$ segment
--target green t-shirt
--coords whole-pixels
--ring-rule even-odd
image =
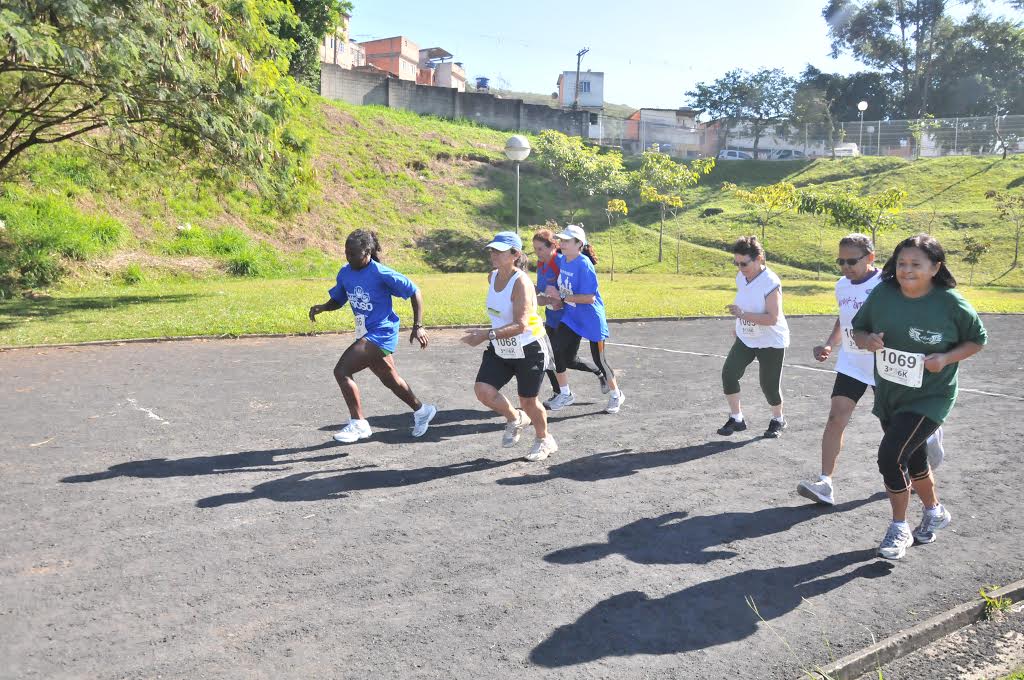
[[[922,298],[907,298],[896,281],[890,281],[876,286],[853,320],[853,330],[884,334],[883,341],[887,348],[926,355],[946,352],[965,342],[987,343],[987,333],[976,311],[956,290],[937,286]],[[937,374],[924,369],[921,387],[914,388],[888,381],[879,375],[876,356],[875,380],[876,390],[873,413],[884,423],[897,413],[906,412],[923,415],[940,424],[946,419],[956,399],[959,362],[947,365]]]

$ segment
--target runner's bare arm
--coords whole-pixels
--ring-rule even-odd
[[[859,349],[866,350],[874,352],[884,348],[884,333],[873,333],[861,330],[855,330],[853,333],[854,342]]]
[[[497,338],[507,338],[521,334],[526,330],[530,313],[536,305],[536,298],[532,287],[528,287],[523,276],[516,278],[511,296],[513,308],[513,322],[494,330]]]
[[[332,298],[325,303],[312,306],[309,311],[309,318],[311,322],[315,322],[315,317],[322,312],[334,311],[341,308],[342,304],[340,304]]]
[[[832,348],[840,341],[841,335],[841,325],[837,317],[831,333],[825,344],[813,348],[814,358],[820,362],[827,360],[831,353]]]
[[[413,313],[413,326],[410,337],[410,343],[419,342],[421,349],[426,349],[428,345],[428,339],[422,323],[423,299],[421,291],[418,288],[412,296],[410,300]]]
[[[947,352],[930,354],[925,357],[925,368],[932,372],[940,372],[945,366],[962,361],[970,357],[979,352],[983,349],[983,345],[975,342],[968,341],[956,346]]]

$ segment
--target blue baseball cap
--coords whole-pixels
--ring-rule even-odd
[[[511,249],[515,249],[522,252],[523,246],[521,238],[514,232],[505,231],[496,234],[486,248],[502,252],[507,251]]]

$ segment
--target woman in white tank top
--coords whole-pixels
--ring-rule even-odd
[[[538,399],[549,357],[543,322],[538,313],[535,289],[518,265],[526,266],[520,237],[511,231],[498,233],[487,247],[494,270],[488,277],[487,313],[490,317],[490,330],[478,329],[468,331],[461,341],[475,347],[487,342],[475,383],[475,394],[480,402],[505,418],[507,422],[502,441],[503,448],[511,448],[519,441],[523,428],[532,423],[536,437],[530,452],[524,459],[531,461],[544,460],[558,448],[554,438],[548,433],[546,411]],[[516,410],[499,390],[515,378],[521,408]]]

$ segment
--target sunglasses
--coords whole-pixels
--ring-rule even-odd
[[[735,261],[734,259],[734,265],[737,267],[741,267],[741,268],[749,265],[753,263],[753,260],[741,261]]]
[[[851,267],[857,264],[860,260],[864,259],[867,255],[866,254],[856,258],[836,258],[836,264],[840,266],[846,265]]]

